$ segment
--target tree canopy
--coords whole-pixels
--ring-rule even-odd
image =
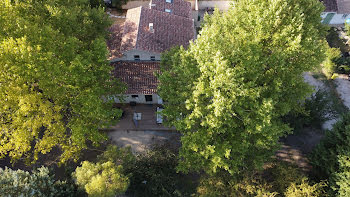
[[[243,169],[250,169],[262,167],[263,163],[273,154],[278,145],[279,138],[289,132],[290,128],[281,121],[281,116],[286,114],[310,94],[311,89],[303,80],[302,73],[318,66],[324,59],[324,38],[326,34],[326,27],[322,25],[320,15],[324,8],[318,0],[236,0],[231,8],[226,12],[222,13],[216,10],[212,16],[206,16],[204,25],[197,40],[186,49],[182,48],[175,48],[162,56],[159,94],[167,103],[163,112],[167,119],[169,125],[173,125],[179,130],[183,132],[179,169],[183,171],[196,170],[204,170],[212,174],[222,169],[236,175]]]
[[[115,118],[121,115],[120,111],[112,108],[110,103],[102,100],[103,95],[116,94],[123,90],[123,86],[111,78],[111,69],[107,60],[107,49],[105,41],[108,35],[107,29],[111,24],[102,7],[91,8],[88,0],[54,0],[50,1],[38,0],[29,0],[19,1],[5,0],[0,2],[0,65],[0,157],[10,156],[13,160],[25,157],[35,161],[40,154],[49,153],[54,147],[58,147],[62,152],[61,157],[62,162],[70,158],[75,158],[81,150],[87,147],[87,141],[97,144],[106,137],[97,129],[106,127],[113,123]]]

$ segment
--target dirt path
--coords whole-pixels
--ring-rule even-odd
[[[178,132],[160,131],[128,131],[114,130],[116,131],[112,131],[108,132],[108,136],[110,137],[114,144],[115,144],[120,147],[130,146],[133,152],[136,153],[141,153],[150,148],[152,144],[168,141],[170,141],[176,145],[176,143],[179,143],[179,139],[180,135]]]
[[[280,150],[276,151],[276,158],[285,161],[295,164],[305,171],[310,171],[311,167],[306,156],[306,154],[310,153],[312,150],[319,142],[322,139],[323,135],[321,131],[310,128],[305,128],[300,134],[290,135],[281,141],[283,144]],[[303,75],[305,81],[314,88],[315,92],[319,90],[329,91],[326,85],[321,81],[314,78],[311,73],[308,72]],[[322,126],[322,130],[327,130],[332,129],[334,123],[338,120],[334,118],[323,123]]]
[[[314,78],[312,75],[313,74],[309,72],[304,74],[304,78],[305,82],[306,82],[310,85],[314,87],[315,91],[322,90],[327,91],[327,88],[323,82]],[[330,130],[334,127],[332,126],[339,120],[336,118],[329,120],[323,123],[322,125],[322,129],[325,130]],[[350,97],[348,97],[349,99],[349,105],[350,103]],[[349,95],[350,93],[350,88],[349,90]]]
[[[349,109],[350,109],[350,81],[348,80],[348,76],[343,74],[340,74],[334,81],[336,85],[336,89],[339,95],[342,100],[344,105]]]

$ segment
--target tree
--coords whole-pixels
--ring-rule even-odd
[[[302,73],[318,66],[324,60],[324,39],[327,28],[322,25],[320,15],[324,8],[320,2],[315,0],[237,0],[227,12],[221,13],[216,10],[213,15],[205,17],[205,24],[196,41],[190,45],[188,49],[179,48],[173,49],[162,56],[159,93],[162,98],[167,101],[164,112],[169,125],[173,125],[179,130],[183,132],[179,169],[186,172],[190,170],[204,170],[209,173],[214,173],[221,169],[237,175],[242,169],[250,169],[259,168],[273,153],[278,146],[279,138],[289,132],[290,128],[281,121],[281,116],[285,115],[311,92],[311,88],[303,81]]]
[[[42,167],[32,171],[32,173],[20,170],[13,170],[8,168],[2,169],[0,167],[0,192],[2,195],[6,194],[6,196],[11,196],[42,197],[60,197],[75,196],[76,193],[74,185],[70,185],[65,182],[55,181],[53,177],[49,173],[49,169],[45,167]]]
[[[32,161],[38,159],[39,154],[45,154],[51,151],[54,146],[63,151],[60,157],[62,162],[72,158],[77,158],[79,152],[87,146],[87,141],[91,141],[95,145],[107,138],[99,129],[112,125],[121,114],[121,110],[113,109],[111,102],[102,100],[103,95],[119,94],[124,89],[110,76],[111,68],[106,59],[107,49],[105,41],[108,35],[107,29],[111,23],[102,8],[91,8],[88,0],[71,1],[61,0],[44,1],[40,0],[34,0],[16,1],[6,0],[0,2],[0,68],[0,139],[0,158],[8,156],[15,160],[24,157]]]
[[[119,194],[123,194],[127,190],[129,183],[128,179],[122,172],[124,168],[120,165],[116,165],[110,161],[102,163],[97,163],[95,164],[87,161],[83,161],[81,167],[77,167],[73,175],[75,178],[78,185],[85,189],[89,196],[104,197],[113,197]]]

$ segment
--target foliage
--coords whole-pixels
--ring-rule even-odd
[[[127,194],[134,196],[150,197],[157,196],[189,196],[195,188],[191,180],[191,177],[185,175],[177,172],[176,168],[178,161],[177,153],[170,149],[164,145],[156,145],[150,150],[146,153],[137,156],[135,165],[132,165],[127,171],[131,174],[130,181],[130,185]]]
[[[264,162],[269,159],[274,150],[279,146],[278,139],[286,134],[291,129],[281,121],[281,116],[285,115],[292,109],[298,106],[298,101],[303,100],[311,93],[311,88],[302,80],[302,73],[319,66],[324,57],[324,39],[326,27],[320,24],[320,14],[323,10],[322,4],[317,0],[257,0],[251,1],[237,0],[234,7],[223,13],[216,11],[212,16],[208,16],[197,40],[186,50],[182,48],[176,48],[162,55],[159,94],[167,103],[163,112],[167,118],[168,124],[183,132],[179,170],[186,172],[193,170],[197,171],[204,170],[210,174],[222,169],[236,175],[242,170],[261,168]]]
[[[332,130],[327,132],[324,138],[316,148],[315,148],[310,157],[310,161],[313,166],[315,176],[319,179],[328,179],[329,185],[332,191],[332,194],[338,196],[348,196],[350,191],[350,175],[350,148],[349,144],[350,140],[350,114],[345,114],[340,121],[335,124]]]
[[[327,57],[323,63],[323,67],[325,68],[325,75],[326,75],[329,80],[337,70],[337,63],[336,65],[335,61],[340,58],[341,54],[341,51],[337,48],[332,48],[328,47],[328,49],[326,51],[326,57]]]
[[[235,180],[235,178],[228,175],[224,175],[219,173],[214,176],[205,176],[201,178],[200,183],[197,189],[197,192],[195,196],[202,197],[227,197],[231,196],[242,197],[251,197],[255,196],[260,197],[272,197],[277,196],[278,192],[270,192],[271,186],[264,181],[260,175],[254,174],[251,176],[246,175],[243,180],[239,181]]]
[[[89,196],[104,197],[113,197],[119,194],[123,194],[127,190],[129,183],[128,177],[122,174],[124,168],[120,165],[116,166],[114,163],[109,161],[104,163],[97,163],[95,164],[87,161],[83,161],[81,167],[77,167],[73,175],[75,177],[77,184],[81,187],[85,189]]]
[[[0,194],[5,194],[9,196],[44,197],[71,197],[76,196],[76,190],[75,186],[61,181],[55,181],[53,177],[49,175],[49,171],[47,167],[42,167],[35,170],[30,173],[25,171],[19,170],[14,171],[14,170],[8,168],[2,169],[0,167]]]
[[[310,185],[307,180],[308,179],[303,179],[300,184],[292,183],[291,184],[286,190],[286,191],[284,194],[285,197],[315,197],[326,196],[326,194],[324,191],[324,187],[327,185],[323,182],[314,184],[315,185]]]
[[[127,0],[111,0],[111,7],[118,9],[122,9],[122,5],[124,5],[129,1]]]
[[[15,160],[24,157],[31,161],[38,159],[39,154],[45,154],[51,151],[53,147],[58,146],[62,151],[60,158],[62,163],[72,158],[77,159],[79,151],[87,147],[86,142],[91,141],[95,145],[106,139],[106,135],[98,130],[106,127],[115,122],[114,117],[120,117],[122,111],[112,108],[112,103],[101,99],[102,95],[119,94],[122,90],[122,86],[112,79],[110,74],[111,69],[106,58],[107,51],[105,39],[108,35],[107,29],[111,23],[102,8],[91,8],[88,0],[70,1],[62,0],[40,1],[36,0],[14,1],[6,0],[0,2],[0,52],[0,123],[0,158],[8,156]]]
[[[120,148],[114,145],[108,145],[106,149],[102,154],[98,156],[97,160],[100,162],[107,162],[109,161],[114,163],[114,164],[123,166],[125,168],[129,168],[129,167],[134,165],[136,161],[136,159],[134,155],[132,154],[131,149],[130,147]]]
[[[326,39],[329,45],[329,47],[334,48],[339,48],[343,54],[344,53],[349,52],[349,47],[345,44],[344,40],[342,40],[339,36],[338,31],[337,33],[337,28],[333,27],[331,27],[328,31],[328,33],[326,37]]]
[[[220,196],[227,197],[231,196],[244,197],[254,197],[252,196],[264,197],[285,196],[287,197],[316,196],[320,197],[325,195],[323,189],[325,185],[323,182],[312,185],[303,173],[295,166],[282,162],[274,162],[270,167],[261,173],[255,172],[256,173],[245,174],[240,178],[233,177],[226,172],[224,173],[218,173],[213,176],[206,176],[202,177],[197,192],[196,196],[204,197],[208,196],[213,197]]]
[[[325,91],[319,90],[314,94],[298,107],[294,109],[290,112],[284,118],[285,122],[289,123],[296,133],[302,129],[302,128],[311,126],[317,128],[321,128],[322,123],[330,119],[336,115],[335,111],[332,104],[333,101],[329,98],[329,94]]]
[[[104,0],[89,0],[90,5],[92,8],[105,7],[105,5]]]
[[[345,29],[348,36],[350,36],[350,24],[349,23],[345,23]]]

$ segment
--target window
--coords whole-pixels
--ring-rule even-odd
[[[154,33],[154,30],[153,23],[149,23],[149,31],[152,33]]]
[[[138,95],[131,95],[132,98],[138,98]]]
[[[172,3],[172,0],[166,0],[167,3]]]
[[[165,9],[165,12],[170,13],[171,13],[171,10],[169,9]]]
[[[135,61],[139,61],[140,60],[140,56],[138,55],[134,55],[134,59]]]
[[[150,56],[150,60],[153,61],[155,61],[155,56]]]
[[[201,18],[198,14],[198,20],[199,22]]]
[[[153,101],[152,95],[145,95],[145,98],[146,102],[150,102]]]

